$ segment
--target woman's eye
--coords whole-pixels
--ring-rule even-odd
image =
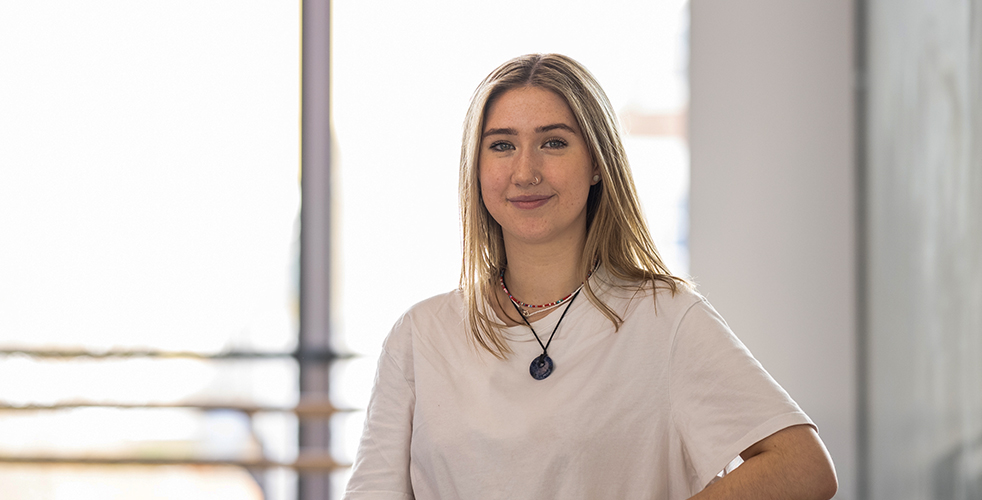
[[[553,149],[567,147],[567,142],[563,140],[559,139],[551,139],[545,143],[544,147]]]
[[[502,152],[514,149],[512,145],[506,142],[496,142],[491,144],[489,148],[490,150],[498,152]]]

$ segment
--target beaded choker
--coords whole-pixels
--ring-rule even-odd
[[[540,313],[545,312],[559,306],[574,297],[583,287],[583,283],[575,290],[566,296],[556,301],[547,304],[537,305],[527,304],[516,299],[507,288],[505,284],[504,277],[505,269],[501,269],[499,276],[499,282],[503,290],[515,306],[518,311],[524,318],[528,318]]]

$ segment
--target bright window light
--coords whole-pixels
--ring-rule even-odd
[[[288,352],[296,347],[299,183],[300,3],[269,0],[134,2],[117,0],[57,1],[2,3],[0,9],[0,267],[0,457],[193,457],[293,459],[297,453],[295,416],[220,410],[87,408],[24,411],[28,405],[171,404],[188,401],[289,408],[298,401],[297,365],[290,357],[257,360],[206,360],[183,357],[98,357],[112,351],[188,352],[206,355],[227,351]],[[281,470],[254,476],[241,467],[45,466],[0,464],[3,498],[118,498],[121,491],[129,498],[261,498],[291,498],[291,478]]]

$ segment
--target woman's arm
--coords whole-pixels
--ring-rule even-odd
[[[379,360],[375,383],[367,409],[365,426],[350,479],[343,500],[378,499],[413,499],[413,494],[409,468],[415,393],[415,381],[413,369],[411,320],[406,315],[398,322],[386,339]]]
[[[764,500],[768,499],[829,500],[837,490],[837,479],[830,456],[814,428],[807,425],[796,425],[779,431],[756,443],[741,453],[743,464],[693,497],[692,500],[737,499]]]

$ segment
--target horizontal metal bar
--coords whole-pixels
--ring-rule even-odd
[[[228,351],[216,353],[207,353],[191,351],[131,350],[117,349],[98,351],[82,349],[29,349],[7,348],[0,350],[0,356],[23,355],[39,358],[92,358],[96,359],[117,358],[162,358],[216,360],[243,359],[278,359],[291,358],[303,361],[318,361],[327,362],[355,357],[354,355],[338,353],[331,350],[319,350],[305,349],[300,351],[280,352],[240,351]]]
[[[179,465],[196,466],[206,465],[221,466],[234,466],[253,469],[288,468],[303,472],[321,472],[349,468],[351,464],[344,464],[336,462],[327,454],[301,454],[295,461],[285,462],[262,459],[247,459],[243,460],[227,459],[161,458],[127,457],[45,456],[34,456],[0,455],[0,463],[15,464],[46,465],[83,465],[87,466],[110,465],[126,465],[171,466]]]
[[[144,404],[124,403],[110,403],[83,401],[72,401],[50,404],[39,404],[17,405],[0,402],[0,412],[7,411],[51,411],[82,408],[152,409],[196,409],[205,411],[226,410],[237,411],[249,414],[268,412],[275,413],[293,413],[302,418],[329,417],[336,413],[352,412],[356,410],[335,407],[325,398],[304,398],[296,406],[290,407],[234,404],[181,402],[177,403],[148,403]]]

